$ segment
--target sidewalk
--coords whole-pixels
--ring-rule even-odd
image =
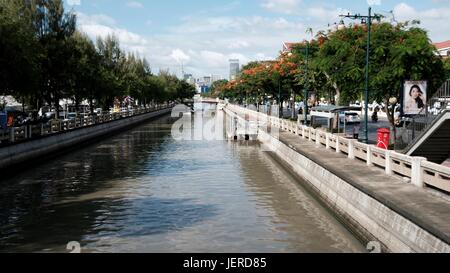
[[[361,161],[357,160],[350,160],[343,153],[338,154],[332,150],[327,150],[324,148],[317,148],[315,143],[306,140],[289,132],[280,130],[280,141],[302,155],[315,162],[342,179],[346,181],[354,187],[368,195],[440,239],[450,245],[450,201],[432,194],[424,189],[419,188],[405,182],[398,177],[386,175],[383,170],[375,167],[369,167]]]

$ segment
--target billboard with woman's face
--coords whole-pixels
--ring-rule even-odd
[[[427,81],[406,81],[404,85],[403,104],[403,115],[416,115],[420,113],[426,106],[427,98]]]

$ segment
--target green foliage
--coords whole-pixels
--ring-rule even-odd
[[[429,80],[430,96],[435,92],[445,78],[443,64],[439,57],[435,56],[433,46],[430,42],[426,31],[408,23],[393,25],[389,23],[382,23],[372,25],[369,77],[370,75],[370,90],[371,100],[386,101],[392,96],[399,97],[401,85],[404,80]],[[326,37],[326,41],[321,47],[319,53],[314,61],[315,70],[321,71],[325,74],[330,85],[334,87],[339,94],[342,103],[347,103],[361,98],[365,80],[365,58],[367,46],[367,26],[353,26],[331,33]]]
[[[446,58],[444,61],[444,66],[446,73],[447,80],[448,79],[450,79],[450,58]]]
[[[0,0],[0,93],[14,93],[19,98],[26,96],[37,87],[39,75],[39,53],[40,49],[37,38],[34,35],[34,28],[24,16],[18,16],[18,14],[22,14],[26,7],[21,1],[13,0]]]
[[[134,54],[126,54],[121,48],[118,40],[113,36],[109,36],[104,39],[98,38],[95,45],[85,34],[76,31],[76,15],[72,12],[65,12],[62,0],[0,0],[0,94],[11,95],[33,107],[41,108],[44,104],[58,106],[60,99],[71,99],[79,106],[85,99],[89,102],[92,112],[95,106],[107,109],[113,105],[115,100],[131,95],[139,105],[146,105],[152,102],[161,102],[192,97],[195,93],[195,88],[187,83],[166,72],[156,76],[152,75],[150,67],[147,61]]]

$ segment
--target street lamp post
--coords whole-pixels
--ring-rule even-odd
[[[278,96],[279,112],[279,118],[283,118],[284,117],[283,112],[283,110],[281,100],[281,74],[279,74],[278,81]]]
[[[369,87],[369,69],[370,61],[369,57],[370,55],[371,33],[372,20],[374,19],[381,20],[382,16],[376,14],[372,15],[372,9],[373,8],[369,7],[368,16],[363,16],[358,14],[356,15],[352,15],[348,14],[339,16],[341,17],[366,20],[368,29],[368,34],[366,54],[366,58],[365,79],[365,111],[364,132],[362,142],[367,143],[369,142],[368,133],[368,121]]]
[[[306,78],[304,94],[304,124],[307,125],[308,117],[308,96],[309,90],[308,92],[309,86],[309,80],[308,76],[309,71],[308,66],[309,68],[309,42],[307,42],[306,51],[306,63],[305,74]]]

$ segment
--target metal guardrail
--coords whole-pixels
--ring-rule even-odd
[[[112,121],[135,116],[165,109],[173,107],[176,104],[163,104],[145,108],[138,108],[118,113],[111,113],[95,116],[73,118],[68,120],[52,120],[46,123],[42,123],[34,125],[29,125],[17,127],[10,127],[5,130],[0,130],[0,144],[12,144],[36,138],[39,138],[80,128],[106,123]]]
[[[357,159],[363,161],[369,166],[377,167],[383,169],[387,175],[392,175],[405,178],[412,184],[422,188],[427,186],[431,186],[450,194],[450,168],[427,161],[426,158],[408,156],[404,154],[389,150],[385,150],[372,145],[361,143],[353,139],[349,139],[288,120],[280,119],[276,117],[268,116],[262,113],[229,104],[225,107],[236,113],[242,113],[247,115],[251,115],[259,121],[268,122],[270,125],[299,136],[316,144],[318,148],[325,148],[329,150],[333,150],[337,153],[344,154],[351,160]]]

